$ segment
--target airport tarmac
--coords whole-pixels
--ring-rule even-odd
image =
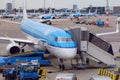
[[[72,67],[66,62],[69,60],[65,61],[65,65],[66,64],[68,69],[64,71],[60,71],[58,68],[57,64],[57,60],[56,59],[52,59],[53,66],[44,66],[46,69],[48,73],[47,74],[47,79],[50,80],[54,80],[56,75],[60,72],[69,73],[75,73],[77,76],[78,80],[89,80],[91,76],[97,75],[97,69],[82,69],[78,70],[76,69],[72,69]],[[110,27],[99,27],[95,25],[91,25],[79,24],[75,24],[74,21],[76,20],[71,21],[70,19],[66,20],[60,20],[52,22],[52,25],[56,27],[62,28],[63,29],[73,27],[85,27],[89,30],[95,34],[95,33],[99,33],[111,31],[115,31],[116,23],[116,19],[118,18],[114,16],[110,16],[109,20],[110,22]],[[10,23],[0,22],[0,36],[4,37],[8,37],[19,38],[26,39],[23,33],[21,32],[18,24],[14,24]],[[101,36],[101,38],[111,43],[112,44],[114,53],[120,53],[119,51],[120,45],[120,33],[116,34],[114,34],[105,36]],[[0,41],[0,52],[1,50],[0,54],[2,55],[6,53],[5,50],[5,48],[8,42],[6,41]],[[92,17],[86,20],[92,20],[90,21],[94,20],[93,21],[100,18],[105,21],[105,16],[101,16],[97,17]],[[2,75],[0,75],[0,80],[3,80]],[[29,50],[27,47],[26,50]],[[119,25],[120,27],[120,24]]]

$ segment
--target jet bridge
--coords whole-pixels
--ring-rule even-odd
[[[111,44],[110,44],[98,37],[88,31],[87,29],[83,28],[74,28],[67,31],[71,33],[73,37],[71,38],[76,42],[77,46],[77,51],[80,55],[80,60],[81,58],[82,62],[86,62],[87,57],[86,56],[86,55],[91,57],[98,62],[102,62],[110,66],[111,65],[115,65],[114,56]]]

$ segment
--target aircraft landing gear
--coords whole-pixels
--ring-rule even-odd
[[[59,65],[59,69],[64,70],[65,69],[65,65]]]
[[[59,65],[59,69],[64,70],[65,70],[65,65],[63,63],[63,59],[59,59],[60,63]]]

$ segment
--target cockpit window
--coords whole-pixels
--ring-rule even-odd
[[[57,41],[58,38],[57,37],[53,40],[56,41]]]
[[[71,42],[73,40],[70,38],[55,38],[55,41],[60,42]]]

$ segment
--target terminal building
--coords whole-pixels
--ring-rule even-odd
[[[12,13],[12,3],[7,3],[6,6],[6,11]]]
[[[120,14],[120,6],[114,6],[113,9],[113,13],[116,14]]]
[[[97,13],[100,14],[105,14],[106,10],[105,12],[106,8],[104,7],[88,7],[86,10],[86,12],[90,12],[88,11],[91,10],[91,12],[95,12],[97,8]]]
[[[77,4],[74,4],[73,6],[73,10],[77,10]]]

